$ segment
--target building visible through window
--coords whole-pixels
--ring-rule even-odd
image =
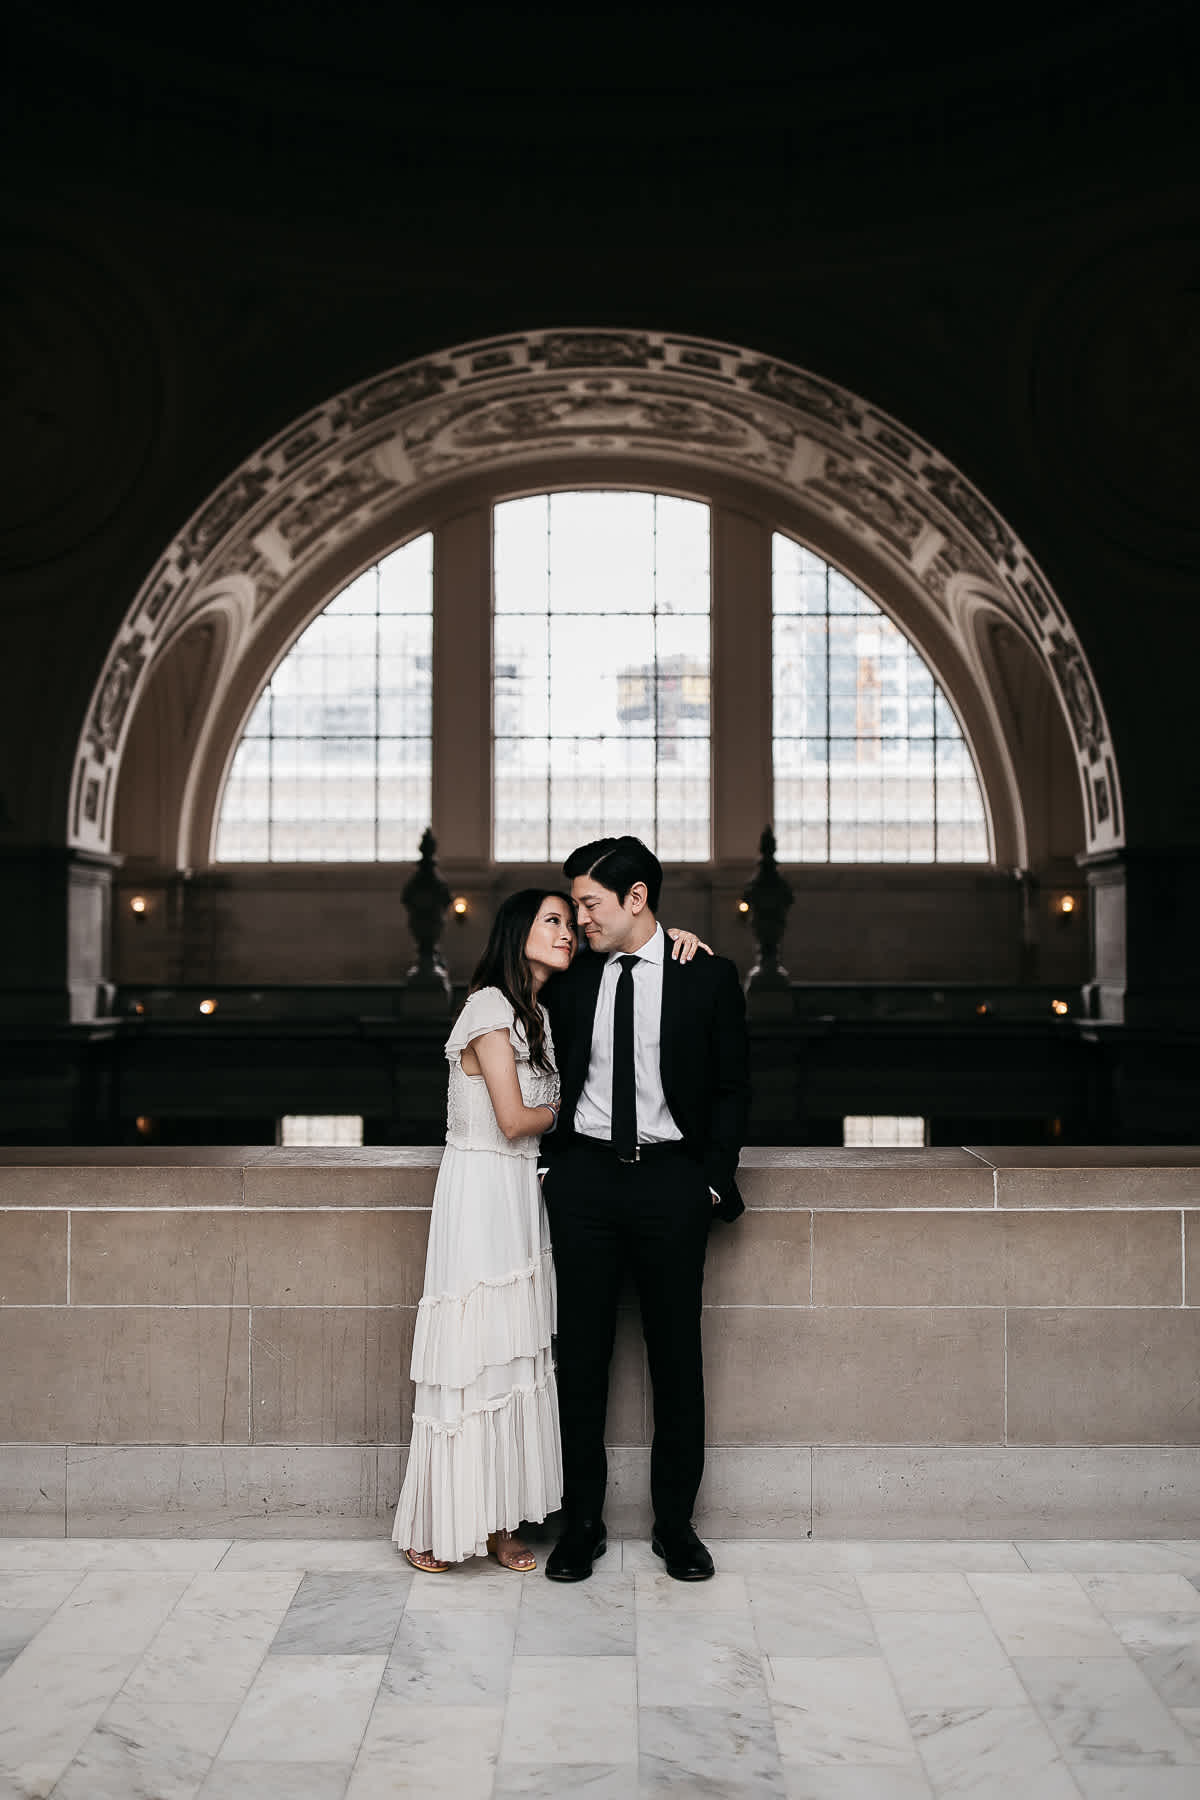
[[[710,847],[710,635],[709,510],[698,502],[661,494],[595,491],[540,494],[495,507],[494,737],[494,854],[497,861],[561,861],[580,841],[631,831],[652,844],[663,861],[708,860]]]
[[[986,862],[989,848],[983,793],[967,743],[945,695],[915,647],[867,595],[808,548],[777,532],[773,539],[773,725],[774,823],[780,859],[807,862]]]
[[[236,752],[223,795],[216,845],[218,861],[321,861],[410,860],[431,813],[432,534],[425,533],[366,571],[335,597],[292,645],[259,699]]]

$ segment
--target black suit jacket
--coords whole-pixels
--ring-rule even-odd
[[[746,1125],[749,1089],[745,1005],[735,966],[727,959],[699,954],[686,964],[671,960],[669,948],[663,966],[660,1067],[666,1103],[682,1134],[685,1148],[703,1167],[709,1185],[721,1198],[715,1215],[730,1221],[745,1210],[734,1178]],[[563,1151],[573,1135],[575,1110],[587,1076],[597,998],[606,956],[582,950],[568,972],[550,979],[542,993],[551,1023],[563,1092],[558,1127],[542,1139],[541,1155],[549,1161]]]

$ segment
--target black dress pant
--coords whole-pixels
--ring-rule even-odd
[[[576,1138],[557,1156],[543,1183],[552,1236],[558,1293],[557,1372],[564,1460],[564,1506],[569,1518],[600,1518],[608,1479],[604,1439],[609,1376],[619,1298],[625,1271],[631,1271],[638,1295],[653,1391],[654,1429],[651,1458],[651,1495],[656,1522],[669,1528],[689,1522],[703,1471],[705,1426],[701,1338],[702,1281],[712,1202],[702,1168],[679,1147],[660,1147],[639,1163],[621,1164],[612,1151]]]

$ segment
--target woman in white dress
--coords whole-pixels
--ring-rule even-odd
[[[571,900],[564,894],[526,888],[501,904],[465,1004],[445,1045],[449,1071],[446,1147],[434,1192],[423,1299],[418,1306],[411,1371],[416,1387],[409,1458],[392,1537],[417,1569],[439,1573],[469,1556],[490,1552],[509,1569],[532,1570],[536,1560],[513,1533],[521,1520],[540,1521],[561,1503],[561,1455],[551,1341],[555,1320],[555,1295],[548,1226],[536,1171],[538,1140],[557,1121],[558,1080],[548,1019],[537,998],[546,979],[570,966],[576,943]]]
[[[549,1021],[538,997],[547,979],[569,967],[576,947],[572,902],[566,894],[525,888],[502,903],[445,1051],[449,1064],[446,1146],[435,1187],[423,1293],[417,1314],[410,1374],[416,1383],[409,1459],[391,1536],[412,1565],[425,1573],[441,1573],[471,1555],[490,1553],[506,1568],[524,1572],[537,1567],[535,1557],[514,1534],[520,1521],[539,1522],[561,1504],[562,1478],[557,1396],[550,1344],[555,1325],[555,1292],[548,1223],[536,1171],[539,1137],[557,1123],[559,1087]],[[674,929],[674,955],[689,959],[699,940]]]

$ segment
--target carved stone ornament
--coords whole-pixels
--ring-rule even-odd
[[[696,469],[757,482],[845,532],[925,592],[944,615],[948,590],[967,581],[1037,646],[1076,739],[1081,787],[1091,799],[1091,765],[1105,757],[1112,800],[1105,819],[1089,804],[1089,851],[1117,846],[1118,797],[1107,722],[1083,652],[1049,583],[1014,533],[960,471],[897,421],[826,379],[735,346],[658,332],[597,329],[533,331],[461,346],[375,376],[298,418],[229,476],[169,545],[129,607],[97,682],[76,753],[91,777],[112,781],[133,707],[157,647],[206,606],[217,582],[240,577],[254,597],[248,616],[320,568],[330,552],[452,477],[544,457],[613,456],[676,460],[694,485]],[[106,850],[107,808],[74,821],[70,842]]]
[[[102,685],[94,702],[87,729],[89,746],[96,757],[101,760],[116,748],[139,678],[147,660],[143,639],[139,637],[126,644],[110,662]]]
[[[1065,703],[1068,718],[1077,746],[1093,764],[1100,759],[1103,737],[1098,697],[1078,647],[1067,639],[1061,630],[1050,633],[1050,656]]]

